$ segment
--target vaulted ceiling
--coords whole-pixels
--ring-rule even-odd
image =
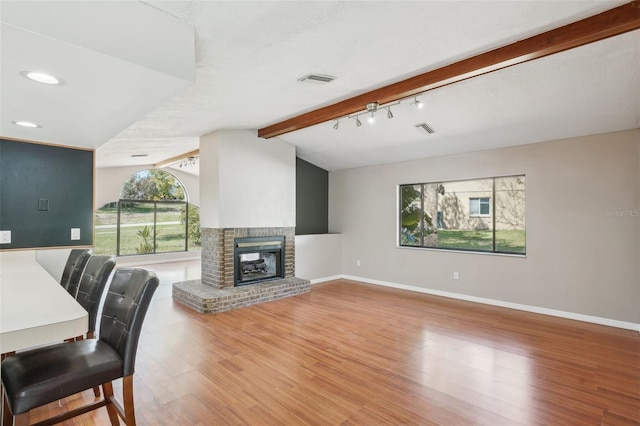
[[[199,136],[220,129],[258,129],[376,89],[625,4],[620,1],[454,1],[297,2],[167,1],[120,2],[2,2],[2,132],[4,136],[97,148],[97,167],[152,164],[198,149]],[[375,124],[367,124],[365,114],[359,117],[364,125],[357,127],[355,117],[330,121],[278,136],[297,147],[298,156],[328,170],[333,170],[509,146],[577,136],[640,128],[640,30],[634,31],[420,94],[424,108],[417,109],[411,97],[391,106],[393,118],[388,119],[386,108],[377,112]],[[19,75],[22,70],[41,67],[65,79],[65,85],[45,96]],[[10,122],[28,117],[48,123],[37,129],[21,129]],[[311,72],[337,77],[327,84],[297,81]],[[178,49],[178,41],[189,38],[189,28],[194,41],[186,53]],[[425,122],[436,131],[428,135],[415,127]],[[116,8],[128,3],[132,10],[125,15]],[[134,48],[146,39],[155,48]],[[113,18],[121,25],[105,25]],[[91,65],[90,74],[79,73]]]

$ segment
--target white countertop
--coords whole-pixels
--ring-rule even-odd
[[[88,314],[48,272],[36,261],[35,251],[0,252],[0,354],[62,341],[68,338],[84,335],[88,328]]]

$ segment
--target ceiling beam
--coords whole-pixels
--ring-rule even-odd
[[[199,149],[193,151],[191,151],[162,161],[158,163],[154,164],[154,167],[158,168],[166,166],[171,164],[176,163],[182,160],[187,159],[191,157],[198,157],[199,155]]]
[[[258,136],[262,138],[270,138],[356,113],[365,110],[367,103],[377,102],[381,105],[418,95],[424,92],[512,66],[598,41],[640,28],[640,0],[635,0],[604,12],[528,38],[445,66],[339,102],[268,126],[258,130]]]

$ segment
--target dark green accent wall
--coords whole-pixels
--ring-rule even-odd
[[[1,244],[0,249],[35,248],[48,247],[93,245],[93,201],[94,151],[87,150],[25,142],[0,139],[0,230],[10,230],[12,243],[8,244]],[[81,240],[71,240],[71,228],[80,228]]]
[[[296,158],[296,235],[319,234],[328,233],[328,171],[320,168],[299,158]]]

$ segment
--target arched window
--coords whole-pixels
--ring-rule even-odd
[[[123,185],[118,201],[107,204],[96,211],[96,237],[95,252],[99,254],[133,255],[200,250],[199,207],[188,202],[186,190],[180,181],[173,175],[160,169],[150,169],[138,172],[129,178]]]

